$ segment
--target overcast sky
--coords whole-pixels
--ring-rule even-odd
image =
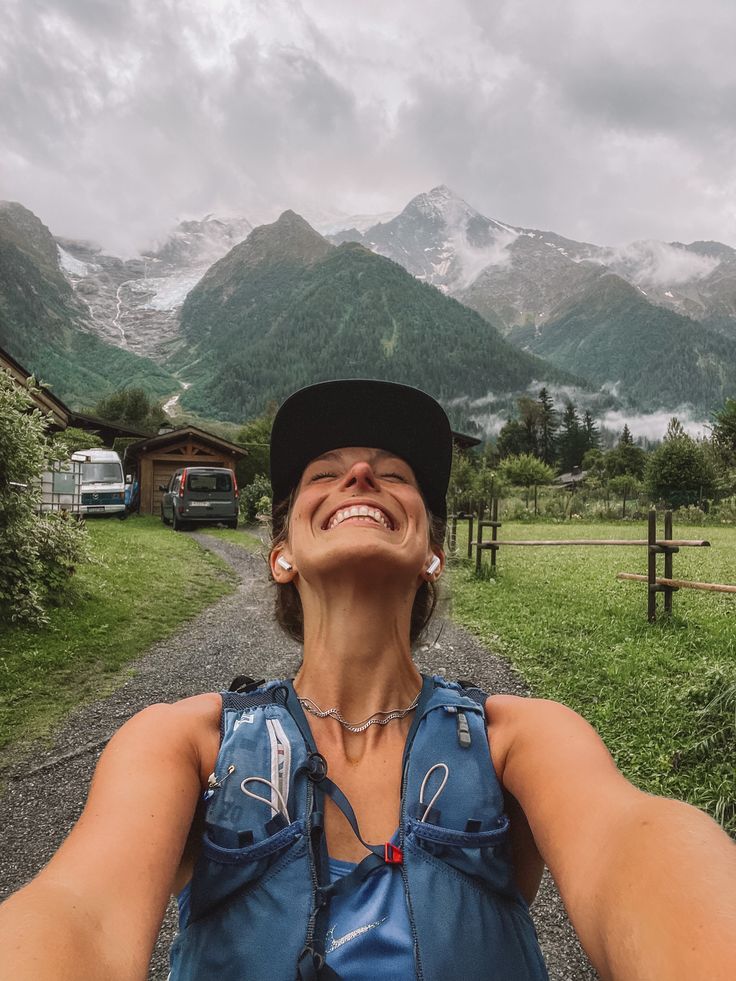
[[[130,251],[161,235],[178,219],[214,213],[243,215],[254,222],[274,219],[286,206],[304,212],[370,213],[401,209],[414,194],[444,182],[483,213],[517,225],[554,230],[569,237],[613,245],[650,237],[671,240],[717,239],[736,247],[736,1],[724,0],[370,0],[3,0],[0,46],[0,198],[18,200],[37,213],[55,233],[96,239],[110,248]]]

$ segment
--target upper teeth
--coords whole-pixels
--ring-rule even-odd
[[[386,517],[379,509],[371,508],[365,505],[352,506],[343,510],[338,510],[329,523],[328,529],[332,529],[347,519],[355,517],[368,517],[381,524],[388,529],[392,528]]]

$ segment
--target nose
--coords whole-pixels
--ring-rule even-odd
[[[349,469],[345,477],[344,487],[359,490],[376,490],[377,486],[376,479],[371,464],[366,461],[358,461]]]

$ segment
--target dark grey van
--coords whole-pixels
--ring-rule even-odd
[[[229,469],[209,467],[188,467],[175,471],[167,486],[158,486],[162,493],[161,506],[161,519],[166,524],[171,524],[174,530],[181,530],[193,524],[211,524],[224,523],[230,528],[236,528],[238,523],[239,497],[235,474]]]

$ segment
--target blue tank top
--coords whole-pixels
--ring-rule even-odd
[[[325,944],[326,963],[345,981],[375,981],[378,972],[385,981],[415,977],[415,967],[411,933],[401,872],[397,865],[386,865],[371,873],[356,889],[334,896],[331,902]],[[332,881],[347,875],[356,864],[329,858],[329,868]]]

